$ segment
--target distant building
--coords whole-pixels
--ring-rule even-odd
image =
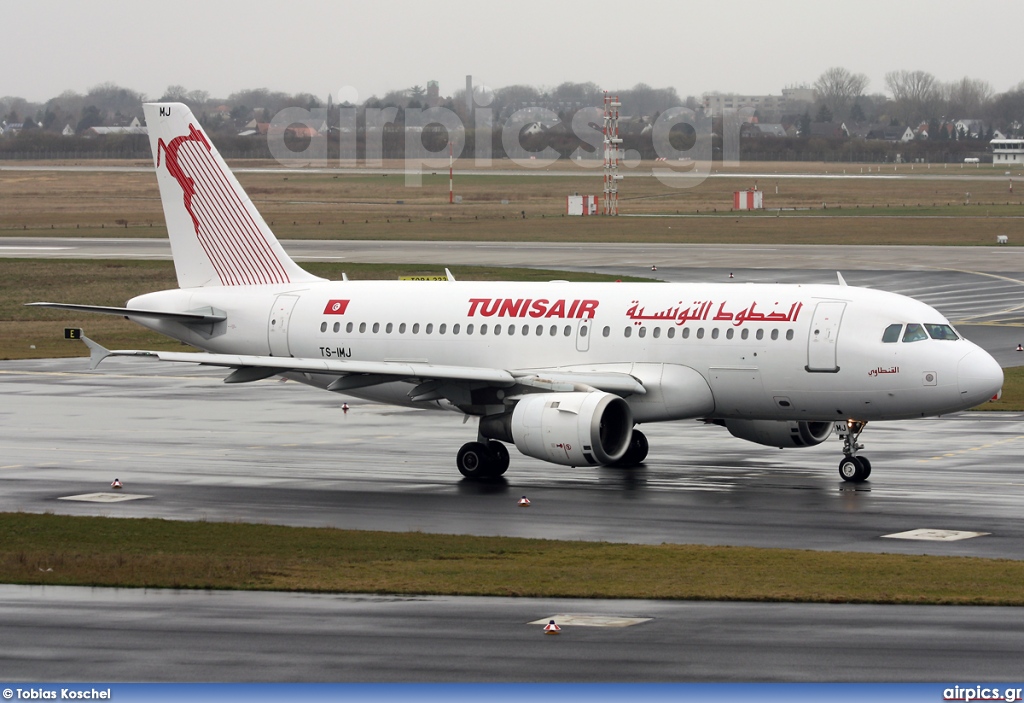
[[[845,124],[840,122],[811,122],[810,137],[829,138],[848,138],[850,133]]]
[[[984,134],[984,126],[982,121],[977,119],[963,119],[955,121],[955,127],[958,133],[965,134],[971,138],[978,138]]]
[[[914,140],[914,130],[907,126],[874,125],[866,137],[869,139],[876,139],[894,142],[899,142],[906,143]]]
[[[993,139],[990,143],[993,155],[993,165],[1015,165],[1024,163],[1024,138],[1004,138],[1000,139]]]
[[[814,90],[809,88],[784,88],[781,96],[771,95],[757,95],[713,92],[703,94],[702,99],[702,107],[716,116],[721,115],[728,111],[737,110],[743,108],[754,108],[762,119],[778,118],[788,112],[802,112],[808,104],[814,102]]]
[[[427,82],[427,87],[425,100],[428,107],[436,107],[440,105],[441,101],[439,90],[439,83],[435,80],[431,80]]]

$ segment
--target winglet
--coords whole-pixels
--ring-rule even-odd
[[[446,266],[445,271],[447,279],[449,282],[453,282],[456,280],[455,278],[448,268]]]
[[[80,340],[86,344],[90,350],[90,370],[94,369],[107,357],[111,355],[111,351],[96,342],[85,336],[80,328],[65,328],[65,339],[76,340]]]
[[[841,273],[841,272],[837,271],[838,283],[839,286],[847,286],[847,283]]]

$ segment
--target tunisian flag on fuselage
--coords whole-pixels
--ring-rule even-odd
[[[332,314],[339,315],[345,314],[348,305],[350,301],[348,300],[329,300],[326,305],[323,314],[328,315]]]

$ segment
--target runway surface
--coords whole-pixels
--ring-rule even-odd
[[[718,245],[700,244],[508,242],[319,240],[282,240],[283,247],[298,261],[349,261],[360,263],[434,264],[441,266],[476,265],[519,266],[538,268],[578,268],[626,273],[637,271],[649,272],[653,264],[662,269],[708,269],[705,275],[712,276],[739,269],[818,270],[829,272],[829,281],[835,280],[834,271],[960,271],[1016,274],[1024,270],[1024,247],[855,246],[851,245]],[[149,239],[29,237],[1,237],[0,257],[67,258],[171,259],[168,239]],[[687,226],[672,218],[662,220],[651,218],[650,229]]]
[[[950,417],[871,425],[862,437],[875,469],[869,482],[857,486],[841,482],[835,469],[842,452],[838,439],[806,450],[776,450],[733,439],[724,429],[686,422],[644,426],[653,447],[645,467],[633,471],[560,468],[514,454],[506,481],[484,484],[463,481],[454,467],[455,451],[476,432],[456,415],[407,410],[350,400],[351,410],[342,414],[341,397],[275,379],[236,387],[222,385],[223,372],[130,359],[111,359],[91,373],[85,359],[0,362],[0,510],[267,522],[296,525],[651,543],[670,542],[1021,559],[1024,554],[1024,478],[1019,460],[1024,439],[1024,413],[963,413]],[[1016,609],[440,598],[409,598],[0,587],[0,677],[43,680],[618,681],[935,681],[1019,678],[1024,639]],[[325,242],[285,243],[299,257],[377,261],[498,263],[633,273],[671,280],[801,281],[832,282],[839,267],[848,282],[907,293],[934,305],[1007,366],[1024,363],[1013,349],[1020,335],[1022,266],[1014,249],[707,247],[578,247],[566,245],[492,245]],[[14,240],[0,239],[0,256],[42,255],[13,247],[55,246],[52,256],[160,256],[161,240],[66,240]],[[529,622],[565,612],[654,618],[627,628],[568,627],[559,638],[546,638]],[[60,499],[107,490],[116,475],[129,493],[151,497],[119,503],[93,503]],[[915,529],[984,533],[961,541],[910,541],[886,536]],[[523,493],[534,503],[528,511],[514,505]]]
[[[1024,643],[1017,608],[817,605],[530,599],[407,597],[164,591],[0,586],[0,680],[83,681],[294,681],[457,682],[461,681],[626,682],[661,681],[782,681],[987,682],[1020,680],[1020,656]],[[564,626],[560,636],[545,636],[533,621],[573,613],[604,617],[651,618],[629,627]]]

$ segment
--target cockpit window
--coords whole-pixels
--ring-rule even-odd
[[[924,327],[920,324],[914,323],[907,324],[907,326],[903,336],[903,342],[914,342],[928,339],[928,336],[925,331]]]
[[[930,337],[935,340],[955,340],[960,339],[951,326],[943,324],[925,324],[925,327]]]
[[[899,341],[902,328],[902,324],[892,324],[892,325],[887,326],[883,334],[882,341],[884,343],[895,343]]]

